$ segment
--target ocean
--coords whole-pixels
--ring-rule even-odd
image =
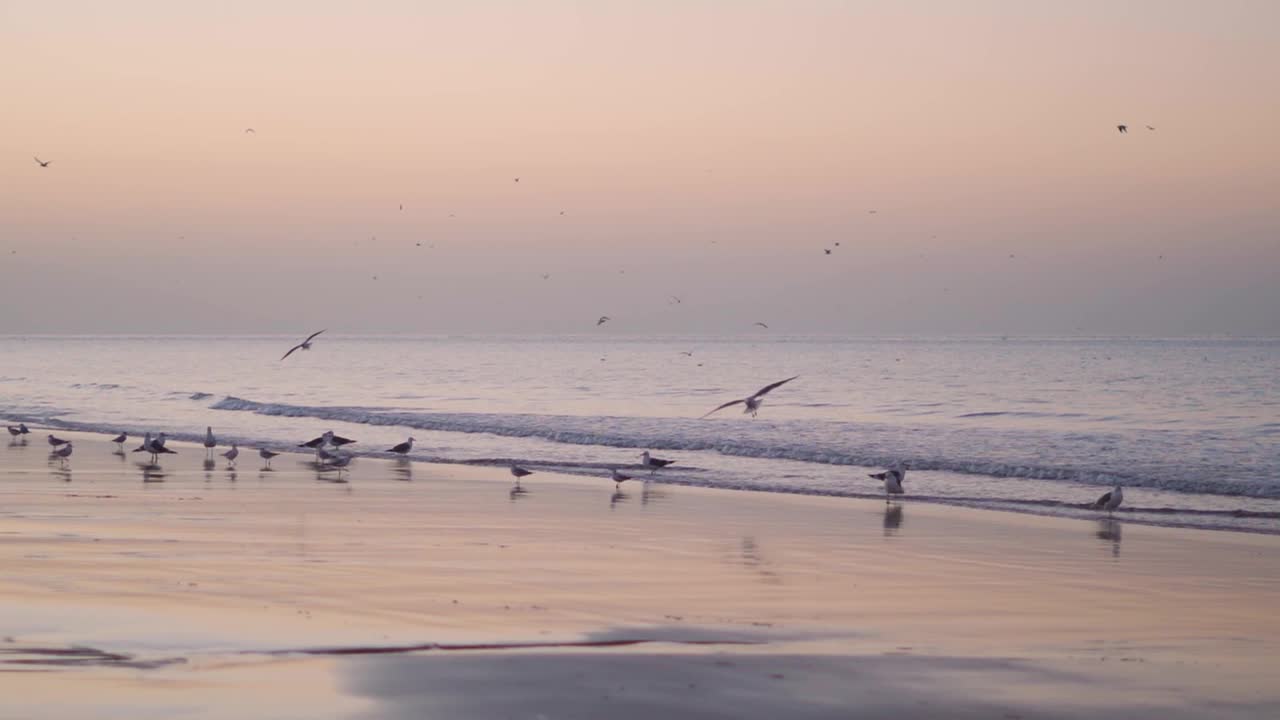
[[[1145,523],[1280,533],[1280,339],[966,338],[798,337],[767,333],[729,338],[615,336],[606,328],[593,335],[486,337],[320,335],[313,349],[280,361],[296,337],[0,336],[0,416],[7,421],[105,433],[163,431],[178,439],[197,440],[212,425],[221,443],[284,450],[329,429],[360,441],[351,448],[377,454],[413,435],[416,460],[501,466],[512,464],[604,478],[611,467],[634,468],[643,449],[677,462],[657,474],[656,481],[767,493],[799,493],[879,498],[884,492],[867,474],[898,463],[907,465],[906,500],[1074,517],[1097,515],[1086,506],[1116,482],[1126,487],[1121,518]],[[769,394],[757,418],[742,415],[740,405],[699,420],[710,409],[794,374],[801,377]]]

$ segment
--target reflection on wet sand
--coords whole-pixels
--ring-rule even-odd
[[[413,481],[413,464],[408,457],[403,457],[397,459],[391,467],[392,479],[400,481]]]
[[[10,447],[23,447],[27,445],[27,441],[25,436],[20,436],[16,439],[11,439],[11,442],[7,445]]]
[[[57,467],[51,469],[51,475],[54,479],[58,479],[67,482],[71,482],[71,469],[68,467]]]
[[[202,467],[205,473],[205,479],[212,479],[212,472],[215,468],[216,462],[212,459],[207,458],[203,460]]]
[[[165,475],[161,465],[149,463],[135,463],[135,466],[139,468],[141,472],[143,483],[164,482]]]
[[[518,484],[510,488],[509,495],[510,502],[513,502],[528,495],[528,490],[525,489]]]
[[[896,504],[887,504],[884,509],[883,522],[883,535],[886,537],[896,536],[903,522],[904,515],[903,505],[894,503]]]
[[[740,563],[757,574],[761,582],[768,584],[780,584],[781,580],[776,573],[769,569],[769,563],[763,558],[756,540],[754,536],[744,536],[741,540],[739,550]]]
[[[1123,525],[1121,521],[1113,518],[1098,518],[1095,534],[1097,538],[1105,543],[1109,543],[1111,547],[1111,553],[1113,557],[1118,558],[1120,551],[1120,547],[1122,540]]]
[[[647,506],[652,502],[656,504],[664,502],[669,498],[669,494],[665,491],[657,487],[652,483],[647,482],[642,486],[641,501],[641,506]]]
[[[611,497],[610,504],[611,509],[615,508],[620,503],[629,502],[630,496],[620,490],[616,490]]]

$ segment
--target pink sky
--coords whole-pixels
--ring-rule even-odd
[[[615,332],[733,332],[761,317],[798,332],[1280,334],[1280,148],[1275,133],[1280,124],[1280,4],[1265,2],[865,2],[247,2],[198,7],[166,2],[10,2],[0,6],[0,238],[0,302],[23,311],[0,316],[0,332],[293,331],[321,311],[345,331],[538,332],[583,330],[584,317],[611,314]],[[687,299],[676,312],[665,301],[670,292]]]

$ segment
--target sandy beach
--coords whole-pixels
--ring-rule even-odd
[[[0,717],[369,718],[826,717],[1273,717],[1280,712],[1280,690],[1272,680],[1280,663],[1280,537],[1049,518],[930,505],[726,491],[628,482],[616,493],[610,480],[537,473],[517,493],[506,470],[360,458],[343,477],[317,472],[309,455],[281,455],[269,470],[248,450],[235,468],[202,462],[203,448],[178,444],[159,469],[147,467],[143,453],[118,455],[104,438],[70,433],[76,450],[64,471],[36,428],[28,443],[0,451]]]

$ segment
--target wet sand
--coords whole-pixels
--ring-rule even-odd
[[[516,494],[505,470],[358,459],[341,479],[315,470],[308,455],[281,455],[269,470],[245,448],[238,469],[202,464],[203,448],[180,445],[154,469],[141,453],[113,456],[114,445],[75,433],[76,450],[64,472],[37,430],[26,445],[0,447],[0,718],[159,717],[227,718],[610,717],[1273,717],[1280,713],[1280,618],[1280,537],[1047,518],[947,507],[625,483],[620,494],[608,480],[535,473]]]

